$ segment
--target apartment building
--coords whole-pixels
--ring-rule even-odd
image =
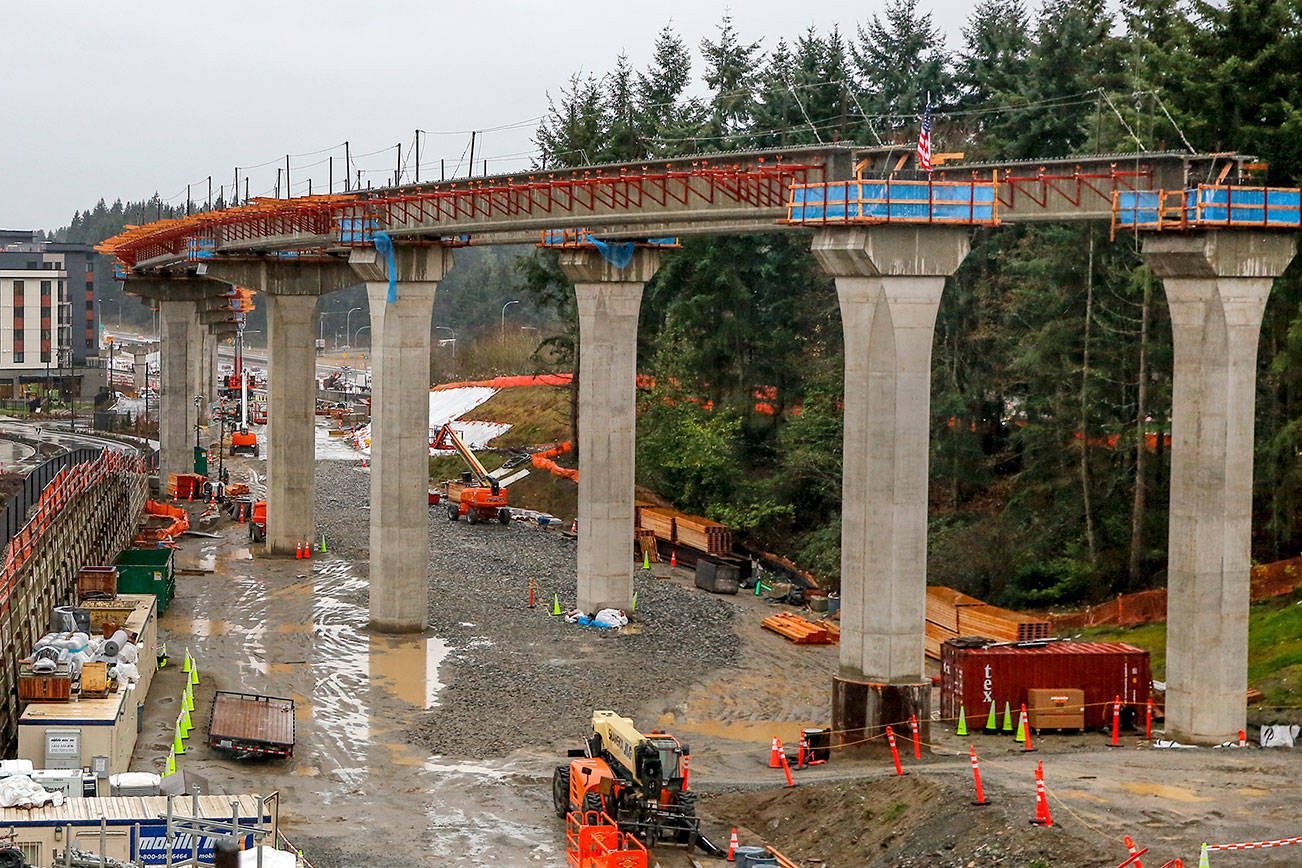
[[[0,230],[0,397],[17,397],[33,386],[55,388],[65,396],[92,396],[104,378],[99,353],[94,292],[94,265],[98,255],[90,246],[37,241],[32,231]]]

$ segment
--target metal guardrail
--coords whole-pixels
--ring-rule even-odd
[[[7,501],[0,513],[0,551],[4,548],[25,524],[29,509],[38,502],[43,491],[60,472],[69,467],[98,459],[103,450],[89,447],[83,447],[53,457],[40,464],[26,476],[22,488]]]

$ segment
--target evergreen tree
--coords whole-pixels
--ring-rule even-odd
[[[851,51],[860,78],[866,89],[861,101],[869,114],[882,116],[882,125],[897,130],[916,125],[915,119],[920,117],[927,104],[929,94],[932,106],[948,105],[956,97],[950,58],[944,46],[944,40],[930,13],[918,11],[918,0],[893,0],[886,6],[884,18],[874,14],[866,26],[859,26]]]

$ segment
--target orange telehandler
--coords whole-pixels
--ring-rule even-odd
[[[607,710],[593,711],[592,731],[583,748],[569,751],[570,764],[556,768],[553,777],[553,806],[558,816],[603,814],[611,818],[620,831],[637,836],[651,848],[662,842],[700,849],[711,855],[722,856],[724,852],[700,832],[700,824],[695,812],[695,793],[686,787],[690,748],[672,735],[658,730],[643,735],[630,720]]]
[[[445,424],[439,431],[431,445],[435,450],[453,448],[465,461],[471,470],[463,472],[460,480],[449,480],[444,485],[444,493],[449,519],[454,522],[461,516],[465,516],[468,523],[475,524],[481,521],[489,522],[495,519],[505,526],[511,521],[511,514],[507,504],[507,491],[484,467],[477,457],[464,443],[449,424]]]

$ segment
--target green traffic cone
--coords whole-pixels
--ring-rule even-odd
[[[1013,727],[1011,713],[1009,704],[1006,700],[1003,717],[1002,730],[1003,733],[1010,734],[1013,732]]]
[[[631,612],[636,612],[638,599],[638,592],[634,591],[631,602]]]
[[[172,751],[176,756],[182,756],[185,752],[185,747],[178,727],[174,732],[174,741]]]
[[[169,754],[165,762],[165,768],[162,777],[165,777],[176,772],[176,761],[174,752],[169,751]]]
[[[187,647],[183,661],[183,666],[182,671],[186,674],[190,673],[192,666],[192,659],[189,651]]]
[[[986,733],[992,733],[997,732],[998,725],[996,704],[992,701],[985,726]]]
[[[958,718],[958,722],[955,733],[958,736],[964,736],[968,735],[968,731],[965,716],[964,706],[960,705],[960,710]]]
[[[186,730],[187,734],[193,729],[192,719],[189,710],[183,710],[182,715],[183,723]]]
[[[1018,722],[1015,736],[1014,737],[1016,742],[1021,743],[1025,742],[1025,717],[1019,714]]]
[[[321,553],[326,553],[327,551],[326,539],[324,534],[321,534],[320,549]]]
[[[643,570],[650,570],[649,552],[644,552],[643,565]]]
[[[558,616],[562,614],[559,602],[559,595],[554,593],[554,602],[553,606],[552,615]]]
[[[199,682],[199,677],[197,663],[193,663],[190,670],[189,686],[197,686]]]
[[[1201,847],[1200,857],[1198,865],[1198,868],[1211,868],[1208,853],[1208,845],[1204,842]]]

